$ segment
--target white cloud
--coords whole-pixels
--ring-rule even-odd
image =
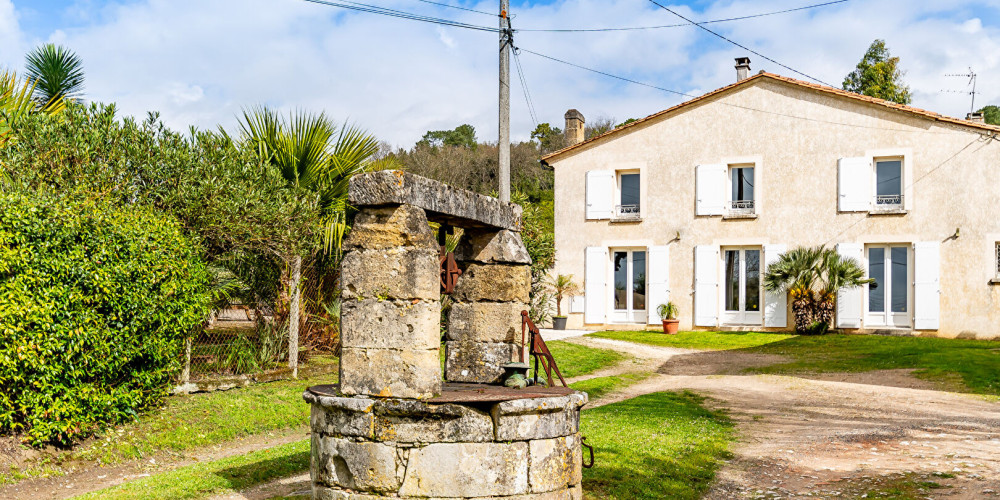
[[[29,37],[20,32],[10,0],[0,0],[0,47],[18,47],[16,54],[0,50],[0,62],[20,66],[23,56],[22,39],[58,40],[74,49],[85,62],[88,99],[118,103],[124,113],[140,116],[157,109],[173,128],[225,126],[232,129],[241,107],[263,102],[284,109],[304,108],[323,111],[340,120],[351,120],[396,145],[411,146],[425,131],[472,123],[483,140],[496,137],[497,35],[348,12],[295,0],[148,0],[95,7],[93,0],[78,0],[63,16],[76,24]],[[1000,102],[1000,54],[997,6],[966,0],[949,2],[890,0],[879,2],[854,2],[737,22],[713,24],[709,27],[792,67],[838,86],[874,38],[884,38],[900,60],[915,96],[914,105],[961,117],[968,109],[968,95],[939,92],[943,89],[962,88],[965,82],[942,75],[975,68],[982,93],[976,103]],[[749,54],[689,26],[645,31],[582,33],[517,32],[515,43],[523,48],[670,89],[699,94],[734,81],[733,57]],[[577,107],[587,116],[641,117],[682,101],[682,97],[600,76],[522,52],[520,57],[539,119],[561,127],[564,110]],[[599,27],[674,24],[683,21],[644,2],[620,0],[568,0],[514,9],[513,28]],[[720,0],[695,12],[685,6],[676,9],[684,15],[700,21],[790,8],[786,0],[738,1]],[[496,17],[397,0],[379,0],[380,5],[490,26],[496,25]],[[512,127],[515,138],[526,138],[532,127],[516,73],[512,77]],[[798,78],[805,78],[750,54],[754,67]],[[466,7],[493,12],[496,1],[484,0]]]

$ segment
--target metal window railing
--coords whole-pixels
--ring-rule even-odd
[[[638,219],[641,217],[640,208],[639,204],[630,204],[628,205],[619,205],[615,206],[615,218],[621,220]]]
[[[1000,242],[997,242],[995,246],[996,248],[995,252],[996,258],[996,269],[995,267],[996,275],[999,279],[1000,277]]]
[[[899,194],[897,195],[876,195],[874,201],[874,208],[877,210],[897,210],[903,207],[903,196]]]
[[[755,212],[755,204],[754,200],[731,200],[729,203],[728,211],[730,215],[753,215]]]

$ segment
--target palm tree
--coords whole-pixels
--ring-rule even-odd
[[[58,99],[69,101],[78,101],[82,95],[84,80],[82,62],[78,56],[66,47],[49,43],[37,47],[26,55],[26,70],[29,77],[37,83],[34,93],[35,100],[42,105]]]
[[[350,178],[357,174],[397,166],[394,158],[378,158],[379,142],[374,136],[356,127],[347,125],[337,126],[323,113],[315,114],[301,111],[289,114],[287,121],[265,105],[245,110],[240,124],[243,134],[243,145],[254,150],[270,165],[279,171],[290,188],[300,189],[312,192],[319,196],[321,215],[325,220],[324,245],[320,256],[335,264],[340,260],[343,240],[348,231],[348,190]],[[285,256],[286,266],[292,273],[283,272],[284,292],[289,303],[290,366],[296,368],[302,254],[306,249],[299,249]]]
[[[0,147],[3,147],[17,122],[33,112],[43,112],[49,114],[57,114],[65,108],[64,102],[60,99],[48,101],[42,106],[37,105],[32,99],[32,95],[36,87],[35,83],[29,79],[23,81],[19,80],[15,72],[7,70],[0,70]]]
[[[782,254],[777,261],[768,266],[763,279],[765,289],[772,292],[787,292],[791,297],[797,332],[801,334],[810,333],[824,333],[832,323],[837,291],[842,288],[850,288],[869,283],[873,280],[864,278],[865,272],[862,266],[857,260],[839,255],[835,250],[820,246],[816,247],[799,247]]]
[[[556,317],[563,317],[561,313],[561,303],[564,296],[573,294],[579,291],[579,287],[574,281],[573,275],[564,275],[560,274],[546,279],[545,285],[554,293],[557,309],[557,313]]]

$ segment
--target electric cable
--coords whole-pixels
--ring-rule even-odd
[[[695,22],[659,3],[655,0],[648,0],[652,3],[697,27],[709,33],[734,45],[750,52],[764,59],[805,77],[828,86],[833,87],[832,85],[812,76],[794,69],[773,59],[768,57],[763,54],[730,39],[705,27],[701,24]]]
[[[465,11],[487,15],[493,17],[499,17],[499,14],[482,11],[449,4],[427,0],[416,0],[424,3],[436,5],[450,8]],[[843,1],[848,1],[846,0],[840,0]]]
[[[346,0],[302,0],[304,1],[317,4],[382,15],[404,19],[431,23],[441,25],[460,28],[497,33],[501,30],[495,27],[491,27],[471,24],[440,18],[415,14],[407,12]]]

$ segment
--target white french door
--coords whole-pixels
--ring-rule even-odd
[[[722,324],[757,325],[762,324],[761,303],[761,247],[750,247],[748,248],[723,248],[724,284]]]
[[[611,321],[615,323],[645,323],[647,318],[646,282],[647,272],[647,254],[645,249],[639,250],[620,249],[611,251],[612,262],[613,304],[612,308]]]
[[[912,266],[909,246],[895,245],[875,245],[867,247],[868,277],[875,281],[866,286],[867,291],[865,325],[871,327],[890,327],[909,328],[911,324],[910,304],[911,300]]]

